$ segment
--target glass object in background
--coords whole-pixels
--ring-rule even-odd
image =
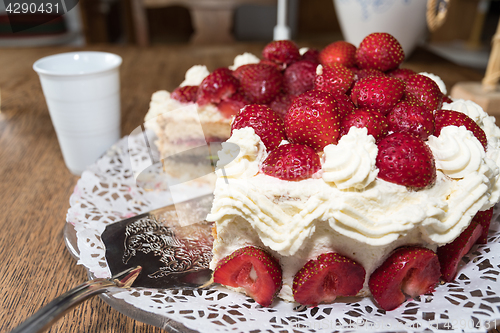
[[[405,52],[406,57],[410,55],[419,42],[424,40],[427,32],[426,13],[427,0],[333,0],[335,8],[344,39],[357,47],[365,36],[374,32],[384,32],[389,33],[395,37],[401,44]]]

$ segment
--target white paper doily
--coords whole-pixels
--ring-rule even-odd
[[[406,302],[395,310],[388,312],[379,309],[370,298],[356,298],[341,300],[333,304],[308,309],[278,300],[269,308],[262,307],[249,298],[221,287],[195,290],[166,290],[135,288],[112,295],[111,298],[124,301],[127,306],[118,310],[127,314],[135,309],[145,311],[149,318],[158,316],[165,322],[174,321],[189,329],[205,332],[348,332],[485,332],[500,325],[500,232],[499,209],[496,208],[490,231],[488,245],[475,246],[469,255],[464,258],[464,264],[454,282],[440,285],[432,295],[425,295]],[[136,182],[134,175],[151,165],[152,154],[143,134],[126,136],[109,150],[98,162],[83,173],[72,194],[67,219],[76,232],[79,259],[78,264],[84,265],[95,277],[111,277],[105,258],[105,250],[100,236],[106,225],[172,203],[171,197],[162,175],[160,168],[150,167],[140,182]],[[186,198],[199,195],[208,188],[185,187]]]

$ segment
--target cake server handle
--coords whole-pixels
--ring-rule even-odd
[[[35,333],[44,331],[46,329],[68,311],[88,298],[95,295],[109,291],[115,288],[129,288],[135,280],[142,270],[142,266],[136,266],[119,273],[108,279],[99,278],[86,282],[63,294],[58,297],[39,310],[24,322],[14,329],[11,333]]]

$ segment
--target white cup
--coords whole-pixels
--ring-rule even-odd
[[[72,52],[58,54],[42,58],[35,62],[33,67],[39,76],[53,125],[56,132],[66,166],[73,174],[80,175],[86,168],[97,160],[109,148],[120,139],[120,96],[119,67],[122,62],[122,58],[114,54],[103,52]]]
[[[350,0],[334,0],[334,5],[344,39],[349,42],[358,47],[363,38],[369,34],[375,32],[381,32],[390,33],[399,41],[402,46],[406,56],[410,55],[418,43],[424,40],[427,32],[426,13],[427,0],[386,0],[372,1]]]

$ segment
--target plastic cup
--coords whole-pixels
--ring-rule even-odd
[[[120,108],[120,96],[119,67],[122,62],[122,58],[114,54],[103,52],[89,52],[64,53],[53,55],[40,59],[34,63],[33,69],[38,73],[53,125],[55,129],[65,163],[72,174],[79,175],[105,153],[108,149],[121,138],[120,124],[121,115]]]

